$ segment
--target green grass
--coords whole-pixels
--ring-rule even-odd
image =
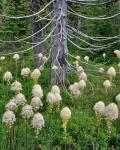
[[[48,106],[46,102],[46,94],[50,91],[51,87],[49,83],[49,67],[47,64],[39,80],[39,84],[41,84],[44,92],[44,96],[42,100],[44,104],[43,108],[38,111],[43,114],[45,121],[45,126],[40,132],[38,144],[39,149],[46,150],[103,150],[107,150],[108,145],[108,149],[112,149],[119,150],[120,148],[119,144],[120,140],[119,129],[120,120],[119,119],[113,123],[111,136],[108,142],[108,135],[107,130],[106,123],[103,119],[99,128],[99,133],[98,130],[98,126],[96,117],[93,108],[95,102],[100,101],[104,101],[106,105],[111,102],[115,102],[115,97],[120,91],[120,80],[119,73],[114,80],[112,89],[109,91],[106,97],[104,93],[104,89],[102,85],[104,80],[108,78],[107,75],[102,75],[98,73],[94,72],[88,72],[88,80],[86,89],[83,96],[76,98],[70,95],[68,88],[69,87],[68,80],[71,84],[79,80],[75,73],[69,73],[65,82],[66,84],[67,90],[60,86],[61,90],[62,102],[60,106],[60,110],[53,109],[52,113],[49,112]],[[5,110],[5,104],[15,95],[10,91],[10,87],[3,82],[2,77],[4,72],[8,70],[12,72],[14,76],[14,80],[16,79],[15,76],[16,75],[14,62],[10,59],[9,59],[1,63],[2,69],[0,76],[0,119],[1,117],[0,124],[0,150],[6,150],[6,142],[5,138],[6,134],[6,130],[5,126],[1,123],[2,121],[2,116]],[[32,96],[31,92],[33,84],[32,80],[29,78],[27,81],[22,79],[20,75],[20,71],[23,65],[32,68],[32,59],[31,57],[24,63],[19,62],[18,67],[18,73],[17,80],[21,82],[23,86],[23,90],[22,93],[26,96],[28,103],[30,103]],[[17,148],[16,150],[25,150],[25,124],[23,120],[19,114],[20,110],[16,111],[17,121],[14,128],[15,132],[16,132],[18,124],[19,124],[18,141]],[[72,116],[68,123],[67,129],[68,135],[67,139],[65,141],[63,134],[62,122],[60,116],[60,111],[64,106],[68,106],[71,110]],[[34,139],[35,135],[31,125],[31,119],[28,122],[28,135],[29,146],[28,150],[32,150],[34,148],[32,144],[34,144]],[[99,67],[96,68],[80,63],[85,69],[92,69],[97,70]],[[118,70],[117,64],[114,64],[115,68]],[[107,69],[110,65],[108,66],[103,66]],[[94,64],[94,61],[89,63]],[[19,117],[19,123],[18,122]]]

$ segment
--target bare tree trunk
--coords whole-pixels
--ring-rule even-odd
[[[36,67],[40,67],[40,66],[42,63],[37,56],[38,56],[39,53],[43,53],[43,44],[39,44],[39,45],[34,48],[33,47],[34,58],[33,63],[34,61],[34,66]],[[32,13],[37,12],[38,12],[43,4],[44,3],[40,0],[32,0],[31,3]],[[40,29],[41,31],[42,25],[40,22],[36,22],[36,17],[33,17],[32,24],[32,34],[36,33],[36,31],[37,33]],[[32,41],[34,46],[35,43],[41,42],[39,41],[42,41],[42,36],[43,38],[42,31],[38,32],[40,33],[35,34],[35,37],[34,35]]]
[[[51,81],[50,79],[51,84],[59,84],[64,82],[66,73],[67,64],[66,62],[68,50],[67,45],[67,27],[66,29],[67,23],[67,4],[66,0],[56,0],[53,5],[54,8],[53,17],[54,20],[52,26],[52,30],[54,30],[52,36],[52,44],[51,61],[51,71],[50,76],[51,74]],[[55,65],[59,68],[55,72],[52,67]]]

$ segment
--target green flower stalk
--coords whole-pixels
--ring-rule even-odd
[[[25,119],[25,146],[26,150],[28,150],[28,119],[30,119],[34,114],[32,108],[33,107],[29,105],[25,105],[22,109],[21,114],[22,118]]]
[[[105,106],[104,102],[100,101],[98,102],[96,102],[93,108],[93,110],[94,110],[96,114],[97,121],[98,127],[97,125],[98,129],[98,138],[99,136],[99,132],[100,128],[101,120],[103,117],[105,113]]]
[[[64,107],[61,111],[60,114],[61,120],[62,118],[64,132],[64,137],[66,140],[67,136],[67,125],[68,121],[71,117],[71,112],[69,108],[68,107]]]
[[[108,131],[108,141],[110,138],[112,125],[113,121],[117,119],[118,117],[118,108],[116,104],[114,103],[110,103],[107,107],[106,105],[105,112],[106,119]]]
[[[10,150],[11,148],[12,150],[12,144],[13,146],[12,142],[13,143],[12,139],[13,140],[12,134],[12,130],[11,130],[13,126],[16,121],[16,119],[15,115],[13,111],[7,110],[3,115],[2,121],[6,126],[6,132],[7,130],[6,134],[9,136],[5,136],[8,138],[6,138],[6,142]]]
[[[19,54],[15,54],[13,57],[14,61],[15,60],[16,72],[16,77],[17,79],[18,69],[18,61],[20,58]]]
[[[41,115],[43,114],[37,113],[35,114],[34,115],[32,121],[32,126],[35,132],[34,145],[33,146],[34,148],[32,149],[39,149],[39,136],[38,138],[39,134],[39,133],[42,128],[42,126],[43,128],[45,124],[44,117]]]

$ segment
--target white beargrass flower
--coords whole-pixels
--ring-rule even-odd
[[[31,105],[26,105],[22,108],[21,115],[24,119],[28,119],[32,117],[34,115],[33,110]]]
[[[43,58],[43,54],[41,53],[39,53],[38,56],[41,60]]]
[[[76,56],[75,58],[78,62],[80,60],[80,56]]]
[[[117,119],[118,117],[118,108],[116,104],[114,103],[110,103],[107,107],[106,105],[105,111],[105,115],[107,120],[109,121],[113,121]]]
[[[16,95],[15,98],[15,102],[18,106],[22,106],[26,104],[27,101],[26,100],[25,96],[21,93],[20,93]]]
[[[16,81],[12,83],[11,86],[11,91],[17,92],[17,93],[21,91],[22,89],[22,84],[20,82]]]
[[[78,84],[79,84],[80,91],[81,89],[83,91],[86,86],[86,82],[84,80],[80,80]]]
[[[71,93],[72,94],[76,96],[77,97],[81,95],[81,93],[79,89],[79,83],[76,82],[72,85],[70,85],[69,89]]]
[[[55,96],[56,95],[50,92],[47,94],[47,99],[46,100],[49,105],[52,106],[57,103],[57,101]]]
[[[2,60],[5,60],[5,56],[1,56],[0,59],[0,60],[4,61]]]
[[[108,75],[111,82],[112,82],[113,77],[117,76],[116,75],[116,72],[114,68],[115,67],[110,67],[107,72]]]
[[[79,88],[79,83],[77,82],[76,81],[73,85],[76,90],[80,89]]]
[[[10,82],[13,78],[12,73],[8,71],[5,72],[3,77],[4,81]]]
[[[63,122],[64,122],[68,121],[71,117],[71,110],[67,107],[65,107],[61,110],[60,115],[60,116]]]
[[[21,58],[20,57],[19,54],[15,54],[13,57],[14,60],[17,61]]]
[[[31,72],[31,71],[27,66],[25,69],[24,67],[21,71],[21,76],[26,77],[28,77]]]
[[[116,97],[116,101],[118,105],[118,106],[120,110],[120,95],[119,93]]]
[[[44,66],[41,65],[39,68],[40,71],[43,71],[44,70]]]
[[[9,111],[14,111],[17,107],[16,103],[14,102],[12,101],[14,100],[10,100],[5,106],[6,111],[11,110]]]
[[[67,136],[67,125],[68,121],[71,117],[71,111],[68,107],[64,107],[61,111],[60,114],[61,120],[62,118],[63,126],[62,124],[64,131],[64,138],[68,137]]]
[[[7,110],[9,111],[7,111],[3,114],[2,121],[2,122],[6,124],[6,126],[11,127],[13,124],[14,126],[14,124],[16,120],[16,119],[15,115],[13,111]]]
[[[33,87],[32,92],[33,97],[37,97],[42,98],[43,96],[43,91],[40,85],[39,84],[35,84]]]
[[[120,58],[120,50],[116,50],[115,49],[114,54],[116,54],[117,57]]]
[[[35,111],[40,109],[41,106],[42,108],[43,104],[39,97],[33,97],[31,101],[31,104],[30,104]]]
[[[103,74],[105,70],[104,69],[104,68],[101,68],[97,71],[102,74],[102,72]]]
[[[53,65],[52,68],[52,70],[56,71],[58,68],[56,65]]]
[[[89,57],[87,56],[85,56],[84,59],[86,62],[89,62]]]
[[[31,78],[35,81],[37,82],[41,74],[39,69],[36,68],[36,70],[35,68],[31,74]]]
[[[100,101],[96,103],[95,104],[93,108],[93,109],[96,113],[97,115],[104,116],[105,112],[105,106],[104,102]]]
[[[75,63],[75,64],[78,69],[79,65],[79,61],[76,60]]]
[[[87,81],[87,74],[84,72],[82,72],[79,77],[79,80],[82,80]]]
[[[54,94],[56,99],[56,103],[59,103],[62,99],[61,95],[58,93],[56,93]]]
[[[118,63],[118,66],[120,70],[120,63]]]
[[[37,137],[39,133],[39,130],[41,130],[43,126],[44,128],[45,123],[43,115],[39,113],[35,113],[37,114],[34,114],[32,121],[32,127],[35,129]]]
[[[45,62],[49,59],[45,56],[43,56],[42,60],[43,58],[43,62]]]
[[[103,57],[105,60],[106,57],[106,53],[103,53]]]
[[[119,93],[116,97],[116,101],[119,102],[120,100],[120,95]]]
[[[103,86],[106,88],[110,88],[111,86],[111,84],[109,80],[105,80],[103,83]]]
[[[51,92],[55,94],[56,93],[60,93],[60,89],[59,88],[57,85],[53,85],[51,91]]]
[[[77,74],[79,77],[81,73],[85,71],[84,70],[82,66],[78,66],[80,67],[77,67]]]
[[[111,82],[109,80],[105,80],[103,83],[103,85],[105,89],[106,95],[108,90],[111,86]]]

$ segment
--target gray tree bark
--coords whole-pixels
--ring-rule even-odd
[[[64,82],[66,74],[67,63],[66,62],[68,50],[67,45],[67,13],[67,1],[65,0],[56,0],[53,5],[53,11],[54,9],[53,16],[53,20],[54,18],[52,25],[52,30],[54,29],[51,40],[52,42],[51,60],[51,67],[50,80],[51,84],[59,84]],[[58,67],[58,68],[55,73],[55,71],[52,68],[54,65]],[[58,21],[59,16],[60,18]],[[61,14],[61,18],[60,16]]]
[[[37,56],[38,56],[39,53],[43,53],[43,44],[39,44],[39,45],[34,48],[33,47],[33,52],[35,57],[32,58],[34,58],[33,61],[35,67],[40,67],[40,66],[42,63]],[[32,12],[37,12],[42,8],[40,7],[44,4],[42,0],[31,0],[31,6]],[[36,33],[38,31],[42,28],[42,24],[40,22],[36,22],[36,17],[33,17],[32,20],[32,34]],[[34,36],[33,35],[32,41],[33,43],[37,43],[41,41],[42,41],[42,36],[43,38],[42,31],[40,32]]]

